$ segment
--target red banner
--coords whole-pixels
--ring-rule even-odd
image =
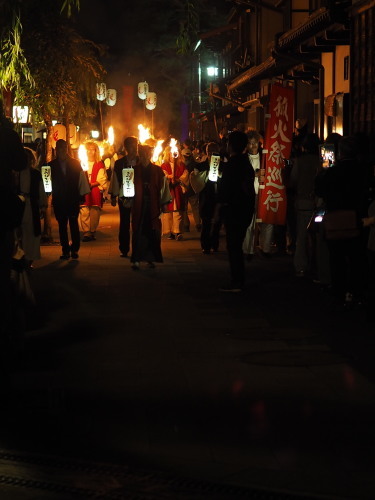
[[[282,177],[282,170],[284,167],[284,160],[290,157],[294,124],[294,89],[290,87],[284,87],[275,83],[271,88],[270,107],[270,117],[268,122],[264,148],[265,165],[261,168],[265,168],[265,177],[260,187],[257,220],[261,222],[280,225],[284,225],[286,220],[286,207],[287,199]]]

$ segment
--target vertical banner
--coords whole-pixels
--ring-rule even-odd
[[[127,85],[123,86],[123,117],[124,121],[125,129],[129,130],[132,127],[133,110],[134,90],[132,85]]]
[[[261,222],[279,225],[284,225],[286,220],[286,209],[287,203],[286,192],[282,177],[282,170],[284,167],[284,160],[290,157],[294,122],[294,89],[291,87],[284,87],[275,83],[271,88],[270,105],[270,117],[267,126],[264,155],[265,159],[265,178],[263,182],[260,186],[257,220]]]

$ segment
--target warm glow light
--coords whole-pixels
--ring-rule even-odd
[[[148,138],[149,139],[151,137],[150,130],[149,128],[146,128],[141,124],[138,125],[139,135],[139,140],[140,144],[144,144]]]
[[[163,150],[162,145],[164,141],[163,139],[159,140],[158,140],[153,152],[153,156],[152,159],[153,163],[156,163],[159,159],[159,157]]]
[[[85,146],[81,144],[78,149],[78,155],[82,168],[84,171],[88,171],[88,162],[87,151]]]
[[[110,126],[108,130],[108,143],[112,146],[114,143],[114,130],[112,126]]]
[[[99,131],[95,130],[92,130],[91,133],[91,137],[94,139],[98,139],[100,134]]]
[[[105,150],[103,145],[99,145],[98,148],[99,146],[100,157],[102,158],[104,156],[104,152]]]
[[[172,156],[175,158],[177,158],[179,156],[179,152],[177,146],[177,140],[173,138],[171,138],[169,146],[170,146]]]

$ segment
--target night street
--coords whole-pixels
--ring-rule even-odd
[[[0,499],[9,500],[90,498],[159,499],[311,498],[373,500],[375,487],[374,463],[375,372],[373,363],[375,339],[372,327],[362,310],[331,311],[329,296],[309,280],[295,278],[291,256],[255,257],[247,266],[247,289],[241,294],[220,293],[218,289],[229,276],[223,235],[217,255],[202,255],[198,232],[185,233],[183,241],[162,241],[164,263],[151,270],[142,263],[140,271],[132,271],[129,260],[118,256],[118,210],[105,203],[96,240],[81,244],[78,260],[60,261],[60,245],[42,246],[42,259],[35,262],[31,280],[38,306],[15,356],[9,360],[9,380],[2,384],[0,458]]]

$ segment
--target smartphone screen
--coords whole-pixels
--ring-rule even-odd
[[[335,148],[333,144],[324,144],[320,145],[320,152],[322,163],[323,168],[328,168],[335,164]]]

